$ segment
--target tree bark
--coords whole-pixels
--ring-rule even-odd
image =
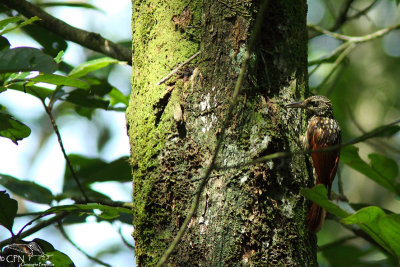
[[[133,71],[131,101],[126,114],[131,148],[131,161],[133,172],[134,234],[137,262],[139,266],[154,266],[175,236],[186,216],[201,175],[213,152],[223,122],[260,5],[260,1],[238,0],[168,0],[137,0],[133,3]],[[223,171],[214,171],[203,193],[196,215],[192,218],[187,231],[168,261],[169,266],[311,266],[316,265],[316,238],[307,230],[306,215],[310,205],[299,193],[300,189],[312,185],[312,168],[307,156],[297,156],[290,158],[282,158],[248,167]],[[257,40],[256,50],[251,56],[245,81],[233,116],[217,161],[220,166],[242,163],[270,153],[302,149],[298,138],[305,123],[299,113],[285,111],[284,104],[307,95],[307,61],[306,0],[281,1],[270,0],[263,20],[262,33]],[[161,85],[155,85],[180,63],[184,62],[198,51],[200,55],[181,69],[171,78]]]

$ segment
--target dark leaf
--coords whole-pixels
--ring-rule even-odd
[[[39,71],[45,73],[54,73],[57,69],[57,65],[52,57],[44,53],[40,50],[35,48],[25,47],[20,47],[12,49],[0,51],[0,73],[16,72],[23,71]]]
[[[10,46],[10,44],[8,40],[3,36],[0,36],[0,50],[8,50]]]
[[[0,136],[4,137],[9,139],[16,144],[20,140],[29,136],[31,132],[30,128],[21,122],[15,119],[10,115],[9,114],[4,112],[5,111],[0,111]]]
[[[80,155],[73,154],[68,156],[75,171],[76,169],[76,174],[80,181],[82,183],[86,186],[96,182],[112,181],[127,182],[131,181],[131,168],[129,164],[128,157],[122,157],[112,162],[108,163],[98,158],[87,158]],[[68,190],[76,187],[75,183],[69,170],[67,167],[64,177],[64,190]]]
[[[341,161],[352,168],[358,171],[377,183],[393,192],[396,192],[394,181],[398,173],[398,168],[396,163],[392,160],[382,155],[374,154],[368,155],[371,160],[370,165],[361,159],[358,153],[358,148],[354,146],[344,147],[341,151]]]
[[[301,194],[309,200],[310,200],[316,203],[323,208],[329,212],[341,218],[347,217],[349,214],[344,210],[334,203],[328,199],[327,194],[327,190],[324,185],[321,184],[314,187],[310,189],[301,189]]]
[[[109,101],[107,100],[103,100],[103,99],[90,94],[87,90],[79,89],[78,89],[69,93],[67,97],[66,96],[66,101],[73,103],[82,107],[91,108],[96,108],[107,109],[109,105]]]
[[[8,175],[0,174],[0,184],[15,194],[20,196],[30,201],[37,203],[46,204],[50,204],[53,199],[53,196],[50,190],[42,186],[30,181],[23,181]]]
[[[95,6],[84,2],[46,2],[42,3],[39,3],[38,5],[45,8],[48,7],[60,7],[58,6],[65,7],[75,7],[80,8],[93,9],[98,11],[102,11],[102,10]]]
[[[12,229],[14,221],[14,219],[17,213],[18,208],[18,204],[16,200],[10,198],[6,191],[0,191],[0,211],[1,209],[0,216],[0,225],[4,226],[6,228],[12,233]]]
[[[60,51],[64,51],[67,49],[68,45],[65,39],[58,35],[46,29],[41,27],[41,26],[35,24],[31,24],[21,29],[25,32],[41,45],[43,46],[44,50],[44,52],[48,54],[53,57],[56,57],[57,55]]]

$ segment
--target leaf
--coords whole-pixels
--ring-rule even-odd
[[[0,36],[0,50],[8,50],[10,46],[10,44],[8,40],[9,39],[4,38],[6,37]]]
[[[21,122],[15,119],[10,115],[9,114],[2,111],[0,111],[0,136],[7,138],[8,138],[13,142],[18,145],[18,141],[29,136],[31,132],[30,128]]]
[[[350,214],[344,210],[334,203],[328,199],[327,194],[327,190],[324,185],[320,184],[310,189],[301,189],[301,194],[309,200],[313,201],[314,202],[329,212],[341,218],[346,217]]]
[[[3,35],[7,33],[16,29],[21,28],[27,25],[31,24],[36,21],[40,20],[37,16],[33,16],[35,17],[32,17],[27,20],[26,20],[20,24],[10,28],[4,30],[0,32],[0,35]]]
[[[71,7],[84,8],[88,9],[92,9],[100,11],[102,11],[102,10],[95,6],[84,2],[46,2],[44,3],[39,3],[38,6],[43,7],[56,7],[60,6]]]
[[[119,103],[122,103],[127,106],[129,103],[128,99],[122,92],[115,88],[113,88],[108,94],[110,97],[110,106],[114,106]]]
[[[346,224],[357,224],[361,228],[386,250],[399,259],[400,257],[400,236],[398,235],[400,232],[400,215],[396,214],[386,215],[383,210],[375,206],[371,206],[361,209],[355,213],[346,218],[342,219],[341,223],[342,222]]]
[[[91,108],[96,108],[107,109],[109,105],[109,101],[98,97],[91,94],[89,92],[82,89],[77,89],[70,92],[65,99],[67,101],[80,106],[82,107]]]
[[[342,148],[341,153],[341,161],[352,168],[358,171],[377,183],[393,192],[396,192],[394,181],[397,175],[393,176],[394,172],[398,173],[398,169],[394,161],[382,155],[372,154],[368,157],[372,160],[371,161],[370,165],[363,161],[360,157],[358,153],[358,148],[354,146],[350,146]],[[384,170],[385,166],[389,166],[389,170]]]
[[[15,194],[20,196],[30,201],[37,203],[46,204],[50,204],[54,198],[50,190],[40,185],[30,181],[24,181],[8,175],[0,174],[0,184]]]
[[[103,68],[111,64],[120,62],[118,60],[108,57],[104,57],[102,58],[101,58],[85,62],[79,65],[72,70],[68,75],[69,76],[74,78],[78,78],[96,70]]]
[[[53,59],[53,58],[39,50],[39,49],[27,47],[20,47],[12,49],[0,51],[0,73],[16,72],[23,71],[39,71],[45,73],[52,73],[57,70],[57,65]]]
[[[12,229],[14,221],[14,219],[17,213],[18,205],[17,201],[13,199],[12,200],[6,192],[7,191],[0,191],[0,211],[1,209],[0,216],[0,225],[4,226],[6,228],[12,233]]]
[[[42,46],[45,53],[55,58],[59,52],[67,50],[68,44],[64,38],[40,26],[35,24],[31,24],[21,29],[31,37]]]
[[[30,81],[35,83],[40,82],[57,85],[64,86],[68,86],[80,88],[84,89],[88,89],[91,87],[90,86],[87,82],[80,80],[64,76],[53,74],[41,74],[33,78],[27,79]]]
[[[11,23],[15,23],[20,21],[23,19],[20,17],[15,16],[13,17],[9,17],[2,20],[0,20],[0,30],[1,30],[9,24]]]
[[[131,181],[131,168],[129,164],[128,157],[122,157],[109,163],[106,162],[98,158],[87,158],[83,156],[75,154],[70,154],[69,158],[74,170],[76,170],[76,174],[82,184],[87,186],[93,183],[97,182],[112,181],[127,182]],[[66,169],[64,177],[64,190],[68,190],[76,187],[75,181],[73,180],[72,176],[68,167],[66,165]]]
[[[6,86],[8,87],[5,88],[18,91],[25,92],[29,94],[39,98],[43,100],[47,97],[51,95],[53,92],[53,90],[44,87],[34,86],[24,86],[23,83],[15,83]]]
[[[45,240],[36,238],[30,242],[33,242],[37,244],[41,249],[47,257],[33,257],[39,260],[42,260],[41,264],[34,264],[32,265],[43,266],[49,266],[49,264],[44,264],[47,262],[45,261],[51,262],[52,266],[68,267],[72,267],[75,266],[71,259],[65,254],[57,250],[55,250],[53,245]]]
[[[50,214],[54,213],[65,212],[64,211],[77,213],[82,212],[86,213],[90,215],[95,215],[101,218],[106,219],[113,219],[117,218],[122,214],[132,214],[132,210],[128,208],[120,207],[114,207],[100,204],[96,203],[91,203],[87,204],[64,205],[62,205],[50,208],[44,214]],[[100,214],[96,214],[95,210],[100,210],[101,212]]]

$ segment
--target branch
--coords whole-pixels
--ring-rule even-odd
[[[268,5],[269,1],[268,0],[263,2],[256,20],[254,32],[250,39],[248,47],[243,59],[238,79],[237,79],[232,97],[232,101],[228,108],[227,114],[223,122],[216,146],[210,162],[205,170],[198,187],[193,201],[188,214],[178,232],[168,248],[164,252],[156,266],[161,266],[165,264],[171,254],[174,250],[186,231],[188,224],[197,210],[201,195],[210,177],[211,172],[215,169],[215,163],[220,149],[222,145],[226,130],[231,122],[233,111],[236,106],[237,101],[245,76],[249,59],[252,52],[255,46],[255,41],[258,37],[261,31],[263,16]]]
[[[59,220],[58,224],[58,228],[60,232],[67,241],[79,251],[83,254],[89,259],[99,264],[107,267],[111,267],[111,265],[100,260],[90,255],[77,245],[67,234],[61,222]]]
[[[160,80],[160,81],[155,84],[156,86],[160,85],[165,82],[169,79],[178,71],[184,66],[189,63],[200,54],[200,51],[198,51],[187,60],[181,64],[179,65],[166,76]]]
[[[285,152],[278,152],[266,155],[248,162],[227,166],[215,166],[214,169],[217,170],[226,170],[236,168],[240,168],[254,165],[274,159],[294,156],[295,155],[301,155],[315,153],[319,153],[331,151],[338,149],[361,142],[374,137],[378,135],[393,126],[400,123],[400,119],[393,122],[383,126],[379,127],[372,131],[362,135],[349,141],[336,145],[321,149],[311,150],[302,150],[290,152],[291,151]]]
[[[84,197],[86,202],[89,202],[89,199],[84,190],[74,170],[63,145],[63,144],[60,132],[59,133],[58,127],[50,109],[45,103],[44,100],[41,99],[43,105],[45,109],[45,110],[49,117],[55,133],[57,135],[58,141],[60,147],[64,157],[67,163],[67,165],[70,171],[72,176],[76,183],[83,196]]]
[[[333,32],[325,29],[316,25],[310,24],[307,25],[308,28],[331,37],[339,40],[351,42],[356,43],[363,43],[383,36],[387,34],[391,31],[400,28],[400,24],[393,25],[386,28],[384,28],[373,33],[362,36],[357,37],[353,36],[349,36]]]
[[[68,215],[70,214],[67,212],[62,212],[47,220],[41,222],[29,229],[19,235],[19,239],[23,239],[23,238],[28,236],[39,231],[44,228],[62,219]],[[14,241],[10,238],[0,242],[0,248]]]
[[[56,34],[61,36],[67,40],[74,42],[92,50],[122,61],[126,61],[130,65],[132,65],[132,60],[131,51],[127,48],[104,38],[99,34],[79,29],[72,26],[52,16],[39,7],[24,0],[2,0],[2,3],[8,7],[17,11],[21,14],[28,18],[36,16],[42,20],[35,22],[39,25]]]

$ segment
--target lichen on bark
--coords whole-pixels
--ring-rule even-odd
[[[133,174],[134,232],[137,262],[144,266],[153,266],[174,237],[184,219],[202,173],[214,150],[240,68],[260,2],[244,0],[192,1],[168,1],[133,1],[133,71],[131,100],[127,112]],[[196,215],[192,218],[186,234],[169,260],[170,266],[219,265],[239,265],[260,266],[273,265],[315,265],[315,240],[307,231],[305,215],[309,204],[299,194],[300,188],[311,185],[310,171],[305,155],[292,158],[279,159],[249,167],[224,171],[214,171],[203,193]],[[287,1],[270,1],[263,23],[262,35],[258,38],[256,51],[251,56],[247,77],[218,158],[218,165],[230,165],[248,161],[266,154],[297,148],[300,128],[289,125],[300,120],[297,113],[288,113],[283,108],[284,103],[307,93],[307,34],[305,25],[306,1]],[[161,86],[154,85],[178,64],[183,62],[200,49],[201,55]]]

